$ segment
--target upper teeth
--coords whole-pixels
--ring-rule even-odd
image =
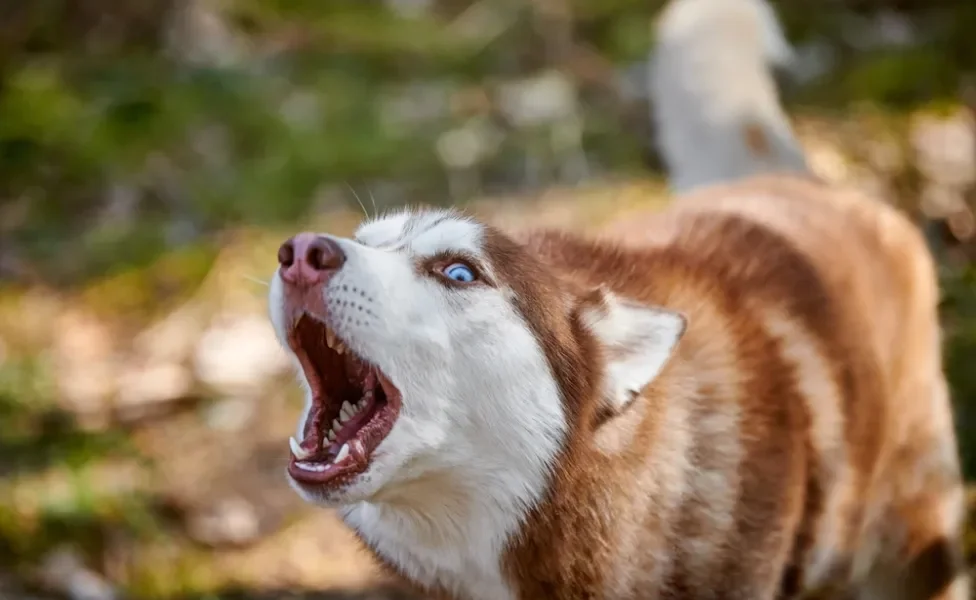
[[[347,348],[340,338],[339,340],[331,328],[326,327],[326,342],[329,347],[335,350],[339,354],[343,354]]]

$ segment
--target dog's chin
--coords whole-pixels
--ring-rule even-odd
[[[330,486],[300,482],[293,477],[290,473],[286,473],[287,480],[292,489],[306,502],[325,508],[336,508],[369,500],[374,492],[369,484],[370,476],[368,472],[356,477],[341,488],[334,488]]]

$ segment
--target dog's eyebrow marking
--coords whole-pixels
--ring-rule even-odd
[[[361,226],[355,237],[361,242],[377,248],[383,248],[395,251],[400,251],[418,237],[447,220],[459,216],[451,210],[424,211],[414,212],[406,209],[389,214]]]
[[[402,233],[398,241],[403,245],[421,236],[425,233],[433,229],[442,223],[455,216],[454,214],[445,211],[434,213],[421,213],[412,215],[405,225]]]
[[[355,240],[365,245],[376,248],[388,247],[395,244],[402,238],[406,226],[413,216],[408,210],[399,210],[394,212],[389,212],[361,225],[354,236]]]
[[[359,242],[374,248],[394,252],[406,252],[417,256],[428,257],[445,252],[457,251],[466,254],[479,257],[483,255],[481,244],[483,237],[483,227],[477,222],[454,210],[429,210],[413,212],[404,210],[363,225],[355,236]]]
[[[455,213],[443,213],[435,215],[427,215],[427,221],[419,221],[409,238],[404,239],[401,245],[402,250],[408,248],[411,253],[421,256],[432,256],[442,252],[459,251],[474,256],[482,256],[482,246],[483,230],[480,224]]]

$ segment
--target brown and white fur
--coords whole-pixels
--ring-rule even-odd
[[[551,230],[516,236],[451,211],[404,210],[365,222],[351,239],[333,237],[346,261],[319,291],[337,333],[349,349],[380,368],[403,395],[400,415],[363,474],[335,490],[291,482],[309,502],[335,508],[378,559],[415,588],[434,597],[495,600],[551,598],[662,599],[694,598],[785,599],[828,590],[843,598],[962,599],[968,596],[958,545],[964,505],[952,415],[942,368],[934,265],[914,225],[882,202],[825,186],[804,176],[772,174],[708,186],[677,200],[667,212],[629,219],[591,240]],[[283,343],[289,338],[282,300],[287,284],[276,274],[269,299],[272,320]],[[479,276],[468,285],[446,285],[437,269],[446,261],[462,261]]]

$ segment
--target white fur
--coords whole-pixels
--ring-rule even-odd
[[[698,187],[773,171],[808,172],[805,158],[780,101],[770,64],[786,64],[793,54],[772,9],[765,0],[672,0],[665,8],[657,24],[656,46],[650,63],[649,84],[658,144],[669,173],[669,180],[673,191],[683,193]],[[749,143],[749,130],[761,133],[769,152],[757,152]]]
[[[330,281],[325,296],[333,328],[353,351],[377,365],[403,393],[401,413],[389,436],[377,447],[370,469],[345,488],[329,493],[290,482],[302,497],[311,502],[340,509],[340,514],[377,552],[418,583],[443,586],[464,597],[500,599],[514,597],[499,565],[501,553],[527,512],[545,490],[549,469],[566,436],[566,421],[559,392],[543,351],[510,301],[510,291],[486,286],[453,289],[417,272],[420,258],[452,249],[481,258],[481,225],[449,212],[399,212],[362,225],[354,240],[335,238],[348,257],[344,266]],[[276,274],[270,293],[271,319],[282,342],[287,338],[282,313],[282,283]],[[297,431],[302,431],[309,410],[307,405]]]

